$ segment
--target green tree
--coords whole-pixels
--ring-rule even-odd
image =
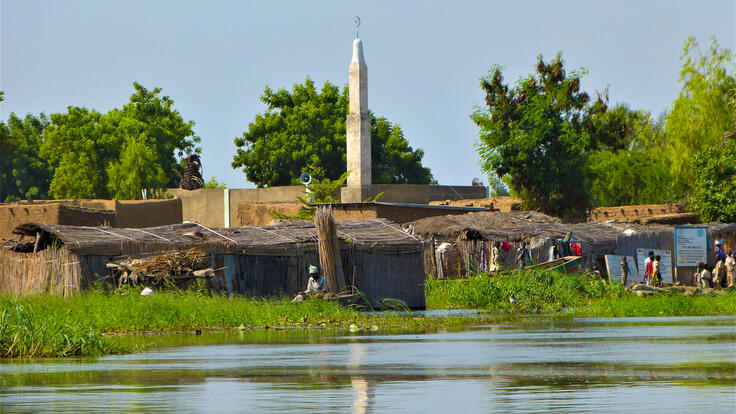
[[[261,187],[293,184],[303,172],[308,172],[314,176],[334,180],[338,179],[346,170],[346,139],[345,124],[348,111],[348,87],[341,90],[327,81],[319,92],[311,79],[307,78],[303,84],[295,84],[291,91],[280,89],[275,92],[267,86],[260,98],[267,106],[266,113],[258,114],[242,137],[234,139],[238,148],[232,163],[233,168],[242,168],[248,180]],[[400,127],[381,117],[371,116],[372,158],[372,179],[374,183],[404,183],[425,184],[434,183],[431,171],[420,164],[424,151],[410,147]]]
[[[51,174],[51,170],[45,161],[40,158],[39,151],[43,132],[48,122],[48,118],[43,114],[37,117],[29,114],[23,119],[11,112],[7,125],[0,121],[0,151],[3,155],[0,160],[0,200],[11,201],[30,198],[47,198]]]
[[[698,213],[700,219],[704,222],[716,221],[727,222],[736,222],[736,140],[730,139],[720,145],[711,146],[693,158],[692,169],[695,179],[694,185],[695,194],[689,201],[689,206]]]
[[[174,101],[166,96],[159,96],[161,88],[149,90],[134,82],[135,92],[123,109],[113,109],[104,115],[84,108],[69,107],[67,113],[51,115],[51,122],[46,130],[40,154],[54,170],[49,193],[57,198],[98,198],[141,199],[141,189],[160,190],[178,185],[182,157],[186,152],[201,151],[195,145],[201,141],[193,132],[194,121],[185,122],[177,110],[173,108]]]
[[[219,181],[213,176],[204,183],[204,188],[209,189],[227,189],[227,185],[224,181],[222,182]]]
[[[535,73],[521,79],[512,87],[504,83],[501,67],[493,66],[488,75],[481,79],[481,87],[485,94],[485,107],[476,107],[471,117],[480,129],[480,143],[475,146],[481,156],[481,167],[486,174],[501,176],[510,175],[510,188],[522,198],[527,208],[541,210],[551,214],[567,217],[582,217],[591,205],[591,199],[585,184],[588,177],[586,162],[586,153],[597,146],[593,132],[594,115],[605,112],[607,106],[600,98],[592,103],[587,93],[580,91],[580,79],[586,72],[582,70],[574,71],[568,76],[565,71],[562,58],[560,53],[547,64],[539,55]]]
[[[680,73],[680,80],[683,85],[679,96],[675,101],[666,119],[665,129],[667,134],[667,157],[671,165],[674,182],[674,191],[682,196],[692,193],[695,174],[691,167],[692,158],[702,150],[713,146],[720,145],[727,131],[733,130],[736,112],[729,102],[733,97],[736,80],[734,76],[734,57],[732,51],[720,47],[713,36],[708,51],[702,52],[696,39],[691,36],[685,43],[681,59],[683,63]]]
[[[619,150],[615,152],[607,151],[592,153],[589,158],[589,164],[592,178],[589,186],[594,206],[614,206],[638,204],[655,204],[668,202],[672,196],[671,189],[672,183],[668,164],[665,159],[650,151],[635,151]]]
[[[630,109],[627,105],[619,104],[603,113],[596,114],[594,121],[595,134],[600,144],[598,150],[590,153],[588,161],[590,176],[589,188],[594,206],[610,206],[640,204],[652,204],[679,201],[672,195],[672,180],[669,164],[661,155],[666,144],[663,115],[655,120],[647,111]]]

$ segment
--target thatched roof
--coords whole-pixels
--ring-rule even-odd
[[[229,252],[241,254],[290,255],[298,254],[299,249],[315,249],[317,234],[314,224],[310,222],[300,222],[272,226],[231,228],[218,228],[206,227],[196,223],[187,223],[140,229],[134,228],[89,227],[46,224],[27,224],[19,226],[15,229],[16,234],[34,235],[41,232],[43,239],[48,240],[48,244],[58,241],[70,252],[81,255],[117,255],[148,251],[179,249],[198,247],[211,252]],[[422,250],[422,241],[404,232],[394,223],[381,219],[363,221],[335,223],[339,239],[344,243],[350,244],[358,249],[389,253],[417,252]]]
[[[596,254],[612,254],[616,249],[618,237],[628,230],[638,233],[659,232],[672,232],[675,226],[663,225],[636,225],[611,222],[595,223],[563,224],[559,219],[536,212],[481,212],[469,214],[426,218],[410,223],[414,228],[414,234],[426,239],[433,237],[446,240],[454,240],[465,237],[480,237],[487,240],[496,240],[518,242],[522,240],[537,241],[547,238],[563,238],[568,232],[572,232],[573,236],[584,244],[584,250]],[[707,225],[713,234],[723,234],[736,231],[736,224],[711,223]]]

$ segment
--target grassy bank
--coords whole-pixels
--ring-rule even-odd
[[[649,297],[641,297],[625,290],[621,283],[607,283],[598,278],[585,275],[576,276],[540,270],[525,270],[504,273],[491,277],[482,274],[468,279],[456,280],[427,280],[426,285],[427,307],[434,309],[484,309],[493,311],[554,313],[563,311],[572,316],[622,317],[627,316],[684,316],[736,314],[736,293],[732,292],[716,295],[689,296],[678,292],[660,294]],[[508,299],[513,293],[519,303],[511,304]]]
[[[287,299],[263,299],[204,295],[197,292],[159,292],[152,296],[140,296],[136,292],[107,294],[103,292],[93,291],[67,298],[51,295],[42,295],[20,298],[7,296],[0,298],[0,357],[19,357],[97,355],[131,352],[136,348],[122,345],[114,336],[127,333],[192,331],[210,329],[330,328],[348,328],[352,330],[369,330],[397,328],[445,328],[470,324],[472,321],[458,317],[438,319],[405,315],[368,312],[342,307],[334,302],[315,300],[294,304]]]
[[[555,317],[590,316],[612,317],[633,316],[670,316],[736,314],[736,292],[717,295],[687,296],[681,293],[660,294],[650,297],[640,297],[627,291],[618,283],[611,284],[586,276],[568,276],[553,272],[527,270],[490,277],[484,275],[462,280],[428,280],[425,286],[428,309],[480,309],[492,311],[476,317],[424,317],[403,313],[374,313],[341,307],[337,303],[315,300],[293,304],[287,299],[262,299],[239,297],[209,296],[196,291],[179,291],[159,292],[152,296],[139,296],[136,291],[110,293],[92,291],[68,298],[51,295],[42,295],[20,298],[8,296],[0,297],[0,357],[21,357],[98,355],[133,352],[141,348],[140,342],[120,341],[118,334],[149,332],[182,332],[211,329],[329,328],[359,330],[419,329],[428,330],[460,328],[472,324],[527,317],[531,314],[540,313]],[[512,292],[518,300],[517,304],[508,303]]]

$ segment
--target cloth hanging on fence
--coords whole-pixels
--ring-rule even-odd
[[[479,246],[480,253],[479,268],[482,271],[487,272],[492,269],[490,269],[489,251],[488,246],[488,241],[480,241]]]
[[[582,249],[580,244],[578,243],[570,243],[570,246],[574,256],[582,256]]]

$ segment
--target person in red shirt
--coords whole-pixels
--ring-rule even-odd
[[[645,280],[644,280],[647,285],[651,285],[652,278],[654,271],[654,267],[653,252],[650,252],[650,260],[646,260]]]

